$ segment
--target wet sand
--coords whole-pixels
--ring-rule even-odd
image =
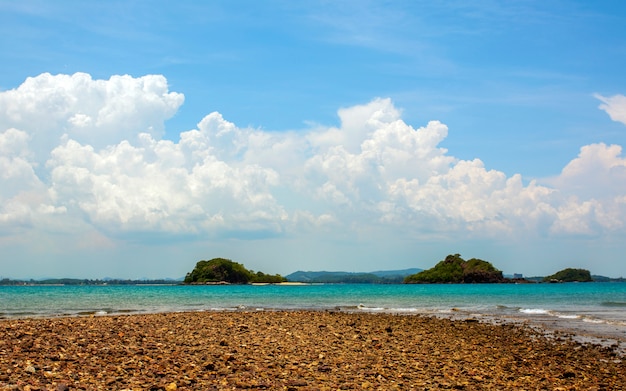
[[[626,367],[622,357],[611,347],[580,343],[568,338],[548,338],[539,331],[519,325],[504,323],[499,324],[408,315],[296,311],[260,312],[209,312],[13,320],[0,320],[0,390],[233,390],[256,389],[279,390],[457,389],[468,390],[626,390]]]

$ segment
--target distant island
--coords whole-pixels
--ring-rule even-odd
[[[594,281],[591,275],[589,270],[583,269],[579,269],[567,268],[556,273],[550,276],[544,277],[543,281],[546,282],[590,282]]]
[[[255,272],[247,269],[241,264],[228,259],[220,258],[215,258],[208,261],[204,260],[199,261],[191,272],[187,274],[184,280],[184,284],[223,284],[221,283],[234,284],[263,283],[280,283],[288,281],[280,275],[269,275],[262,272]]]
[[[466,261],[458,254],[449,255],[432,268],[406,277],[403,282],[408,284],[421,283],[500,283],[509,282],[512,280],[504,278],[501,271],[497,269],[489,262],[474,258]]]

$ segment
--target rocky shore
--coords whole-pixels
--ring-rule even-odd
[[[579,344],[568,338],[547,338],[539,332],[518,325],[481,323],[472,319],[455,321],[421,316],[327,312],[213,312],[10,320],[0,321],[0,390],[233,390],[256,389],[279,390],[429,390],[440,389],[487,390],[626,390],[626,368],[624,361],[611,347]]]

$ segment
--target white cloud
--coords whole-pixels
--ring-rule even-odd
[[[113,76],[108,80],[93,80],[89,74],[79,73],[71,75],[53,75],[45,73],[35,77],[30,77],[18,88],[0,93],[0,129],[15,128],[27,131],[31,137],[31,148],[37,152],[38,161],[46,159],[48,152],[58,144],[61,136],[65,134],[75,140],[99,148],[146,132],[160,138],[164,131],[164,121],[174,115],[184,100],[184,95],[173,92],[169,92],[166,79],[160,75],[149,75],[137,78],[126,75],[122,76]]]
[[[606,199],[626,194],[626,158],[621,157],[622,147],[618,145],[607,145],[603,143],[582,146],[579,155],[564,167],[561,174],[553,184],[563,191],[586,198]]]
[[[611,97],[605,97],[599,94],[593,95],[598,99],[604,103],[599,106],[599,108],[607,112],[613,121],[620,122],[626,125],[626,96],[622,95],[615,95]]]
[[[525,184],[520,174],[507,177],[503,172],[486,168],[480,159],[460,160],[439,145],[448,135],[448,127],[435,120],[417,129],[405,123],[390,99],[376,99],[369,103],[339,110],[340,125],[297,132],[272,132],[235,126],[216,111],[204,117],[193,130],[182,132],[178,141],[160,140],[164,120],[174,114],[184,99],[180,93],[168,92],[164,76],[115,76],[107,80],[94,80],[84,74],[50,76],[46,74],[30,79],[16,89],[0,93],[0,169],[0,235],[13,235],[19,230],[75,231],[89,227],[96,232],[92,236],[109,245],[97,232],[113,238],[140,235],[216,237],[255,237],[271,235],[305,235],[313,230],[342,233],[371,228],[403,232],[416,238],[434,233],[450,237],[495,237],[505,235],[596,235],[603,232],[623,232],[626,213],[626,162],[618,145],[595,144],[582,147],[580,155],[571,161],[558,177]]]
[[[195,234],[220,230],[247,229],[252,226],[261,229],[269,229],[265,224],[278,231],[283,212],[276,204],[268,189],[277,181],[274,171],[255,166],[232,167],[210,154],[203,156],[183,155],[181,145],[168,141],[158,141],[145,134],[141,136],[143,146],[137,147],[125,141],[98,152],[92,148],[70,140],[55,149],[48,164],[53,184],[51,188],[57,203],[75,211],[85,213],[91,222],[108,231],[168,232],[174,234]]]
[[[564,199],[557,207],[557,217],[552,228],[554,232],[576,233],[593,235],[608,230],[623,229],[626,216],[626,210],[623,200],[626,193],[626,158],[621,157],[622,149],[619,145],[607,145],[603,143],[582,146],[579,155],[565,166],[559,176],[545,181],[559,190]]]
[[[33,164],[29,158],[32,154],[28,147],[29,137],[27,133],[13,128],[9,128],[0,134],[0,235],[4,233],[19,232],[25,227],[31,225],[31,216],[38,204],[45,201],[40,194],[45,193],[45,188],[35,173]]]

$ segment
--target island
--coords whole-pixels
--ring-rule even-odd
[[[584,269],[566,268],[550,276],[544,277],[543,282],[590,282],[594,281],[589,270]]]
[[[449,255],[432,268],[420,272],[406,277],[403,282],[408,284],[423,283],[498,283],[513,282],[509,279],[504,278],[501,271],[497,269],[489,262],[474,258],[466,261],[458,254]]]
[[[184,280],[184,284],[238,284],[261,283],[282,283],[288,281],[280,275],[271,275],[260,272],[255,272],[246,268],[241,264],[228,259],[220,258],[214,258],[208,261],[204,260],[198,261],[195,267],[191,272],[187,274]]]

